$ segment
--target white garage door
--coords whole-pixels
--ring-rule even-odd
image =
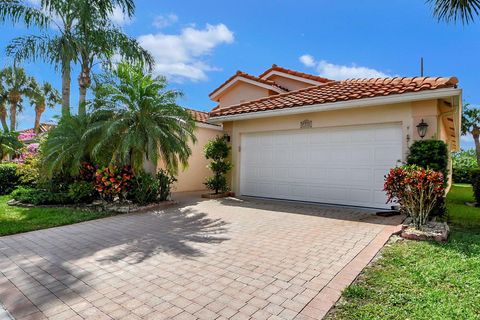
[[[246,134],[242,135],[241,148],[241,173],[240,190],[241,195],[359,206],[378,208],[388,208],[383,187],[384,176],[402,157],[402,130],[400,125],[385,124],[376,125],[281,131]]]

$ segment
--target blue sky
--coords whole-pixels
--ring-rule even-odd
[[[185,97],[180,101],[183,106],[201,110],[210,110],[216,104],[208,99],[208,94],[237,70],[258,74],[274,63],[289,68],[334,78],[374,76],[378,75],[409,76],[419,75],[419,59],[424,56],[426,76],[457,76],[464,91],[464,100],[473,104],[480,104],[477,76],[480,70],[480,22],[467,26],[438,23],[432,16],[430,7],[421,0],[396,0],[386,1],[266,0],[262,1],[244,0],[234,4],[230,1],[172,1],[136,0],[136,17],[129,22],[116,13],[112,18],[129,35],[138,39],[157,58],[156,72],[167,75],[170,80],[170,87],[183,90]],[[60,90],[60,76],[52,67],[38,62],[23,64],[29,73],[41,80],[50,81]],[[0,59],[5,64],[9,63],[3,49],[14,36],[36,32],[21,26],[2,25],[0,35]],[[33,126],[33,110],[26,105],[26,110],[20,117],[19,129]],[[75,109],[78,96],[76,82],[78,71],[72,77],[72,105]],[[44,113],[44,122],[60,112],[58,107]],[[472,147],[471,138],[462,138],[462,148]]]

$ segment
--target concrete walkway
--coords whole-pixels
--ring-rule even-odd
[[[4,237],[0,237],[0,301],[16,319],[320,319],[338,298],[342,289],[350,283],[383,245],[400,221],[400,217],[390,218],[378,218],[371,211],[276,201],[227,199],[202,201],[197,193],[177,195],[180,204],[158,212],[123,215],[61,227]]]

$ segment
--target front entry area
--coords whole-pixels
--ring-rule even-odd
[[[386,203],[386,196],[383,190],[384,175],[402,159],[402,128],[400,124],[390,124],[371,125],[305,129],[242,134],[241,141],[240,194],[246,196],[251,196],[357,206],[377,208],[390,208]]]

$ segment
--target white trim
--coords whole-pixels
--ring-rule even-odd
[[[216,124],[212,124],[196,121],[196,127],[201,128],[211,129],[221,131],[223,131],[223,126],[221,125]]]
[[[275,75],[276,75],[302,82],[314,85],[319,85],[324,83],[325,82],[315,81],[317,80],[308,79],[303,77],[297,76],[284,72],[276,70],[269,71],[266,75],[262,76],[262,79],[267,79],[272,76]]]
[[[344,101],[318,104],[280,109],[254,112],[222,116],[214,116],[209,118],[209,121],[214,123],[226,121],[251,119],[296,114],[301,114],[315,112],[364,107],[387,104],[391,104],[415,101],[428,100],[438,98],[442,98],[454,96],[461,96],[461,89],[448,88],[446,89],[440,89],[410,93],[396,94],[385,96]]]
[[[209,97],[213,100],[217,97],[224,91],[234,84],[238,81],[243,81],[243,82],[258,86],[266,89],[275,91],[278,93],[284,93],[285,91],[277,87],[270,85],[265,84],[257,81],[246,78],[240,75],[237,76],[231,80],[219,90],[210,95]]]

